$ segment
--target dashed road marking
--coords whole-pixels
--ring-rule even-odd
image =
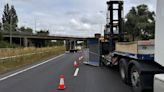
[[[78,74],[79,70],[79,69],[80,68],[76,68],[74,75],[75,78]]]

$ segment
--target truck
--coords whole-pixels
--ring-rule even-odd
[[[125,39],[125,33],[123,33],[123,3],[125,3],[121,0],[111,0],[107,2],[108,7],[106,23],[104,31],[104,38],[99,40],[100,42],[100,64],[101,66],[105,65],[111,67],[118,66],[119,71],[121,78],[123,82],[129,85],[131,85],[134,92],[164,92],[164,45],[163,41],[164,37],[164,30],[163,32],[164,26],[163,27],[164,21],[164,0],[157,0],[157,7],[155,35],[155,40],[151,39],[149,40],[129,41]],[[116,15],[119,18],[115,19]],[[119,13],[114,14],[115,11]]]
[[[77,52],[78,50],[77,45],[77,41],[74,39],[69,39],[71,40],[66,40],[66,51],[70,52],[71,53]]]

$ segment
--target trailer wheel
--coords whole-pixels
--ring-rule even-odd
[[[121,77],[121,78],[123,81],[123,82],[127,83],[128,79],[127,71],[128,63],[126,60],[127,59],[120,59],[119,62],[119,70]]]
[[[139,71],[135,65],[131,68],[130,77],[131,82],[134,92],[142,92],[142,87],[141,83],[142,79],[140,75]]]

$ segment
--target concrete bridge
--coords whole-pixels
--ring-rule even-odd
[[[11,40],[13,44],[13,41],[15,41],[15,43],[19,43],[22,46],[29,47],[27,46],[31,46],[33,45],[37,47],[42,47],[44,45],[45,41],[57,40],[64,41],[65,45],[67,51],[75,49],[76,45],[77,45],[77,41],[87,41],[88,37],[79,37],[63,36],[53,36],[47,35],[43,33],[44,34],[35,34],[31,33],[19,32],[11,32],[13,33],[7,32],[1,32],[2,34],[2,38],[3,36],[4,40],[10,41]]]

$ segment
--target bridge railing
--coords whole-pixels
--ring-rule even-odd
[[[3,35],[7,35],[7,36],[11,35],[20,36],[34,36],[43,37],[41,36],[48,37],[59,37],[72,38],[91,38],[89,37],[82,37],[70,35],[69,36],[67,35],[53,35],[45,33],[36,33],[26,32],[16,31],[12,31],[11,33],[8,31],[1,31],[0,29],[0,33]]]
[[[1,34],[4,35],[11,35],[9,34],[16,35],[37,35],[30,32],[24,32],[14,31],[10,33],[9,31],[1,31]]]
[[[15,35],[28,36],[49,36],[49,34],[45,33],[39,33],[35,34],[30,32],[26,32],[14,31],[10,33],[9,31],[1,31],[1,34],[4,35],[11,35],[9,34]]]

